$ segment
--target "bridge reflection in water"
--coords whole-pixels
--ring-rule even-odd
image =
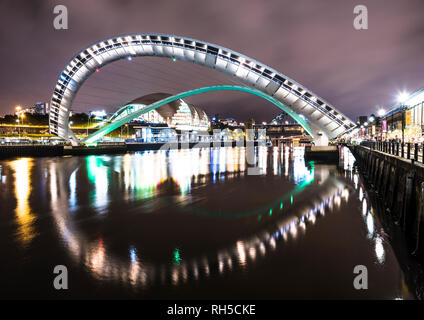
[[[376,289],[370,297],[407,298],[412,297],[404,281],[401,269],[384,232],[368,200],[358,175],[353,168],[354,159],[347,149],[343,149],[339,167],[304,162],[302,148],[256,148],[257,165],[261,168],[262,176],[247,176],[246,149],[229,147],[147,152],[114,156],[100,156],[53,158],[38,160],[24,159],[2,165],[16,171],[15,186],[22,189],[22,193],[16,192],[17,242],[26,247],[43,235],[34,223],[37,211],[30,207],[39,207],[30,202],[28,192],[36,190],[41,197],[48,195],[49,203],[43,203],[44,209],[50,212],[59,237],[73,265],[82,267],[94,278],[93,283],[116,283],[147,296],[168,297],[167,288],[193,291],[186,297],[209,296],[201,290],[203,284],[210,288],[210,281],[222,284],[222,280],[243,277],[247,280],[259,268],[272,268],[276,278],[303,277],[307,266],[298,266],[299,272],[293,271],[294,265],[285,271],[295,274],[280,274],[269,262],[294,256],[291,251],[304,248],[306,243],[322,239],[322,246],[344,246],[348,249],[367,247],[363,256],[357,252],[347,252],[345,257],[329,256],[334,260],[357,256],[357,265],[369,262],[370,274],[379,269],[388,269],[377,277],[397,276],[388,284],[389,288]],[[348,220],[356,230],[351,233],[359,239],[349,239],[339,232],[330,231],[341,238],[327,238],[317,233],[330,232],[325,223],[327,216],[336,221]],[[344,275],[331,280],[333,274],[322,274],[331,283],[346,279],[345,287],[339,297],[362,297],[351,287],[353,264],[349,270],[340,270]],[[37,181],[36,175],[47,178],[44,188],[39,189],[22,184],[21,174]],[[328,263],[332,271],[339,262],[324,260],[329,257],[317,257],[310,269]],[[307,252],[299,251],[296,259],[310,261],[306,256],[315,255],[310,248]],[[352,222],[357,211],[364,223],[360,228]],[[274,287],[275,297],[290,297],[290,292],[279,293]],[[324,297],[337,297],[337,292],[324,292]],[[316,296],[313,290],[304,297]],[[303,297],[298,293],[291,293],[296,297]],[[252,282],[258,284],[254,274]]]

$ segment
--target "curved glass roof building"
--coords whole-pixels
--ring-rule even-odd
[[[180,130],[190,130],[207,131],[209,127],[210,122],[209,118],[204,110],[192,104],[187,103],[182,99],[170,102],[155,109],[142,114],[132,121],[156,124],[166,124],[170,127]],[[113,122],[118,121],[124,117],[136,111],[140,110],[153,103],[171,96],[171,94],[165,93],[152,93],[133,100],[122,107],[112,115],[108,122]]]

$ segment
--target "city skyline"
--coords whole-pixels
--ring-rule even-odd
[[[36,101],[49,101],[54,84],[60,71],[70,58],[85,46],[112,35],[139,32],[169,32],[204,39],[246,54],[280,71],[320,95],[352,119],[368,112],[379,105],[387,108],[395,104],[397,95],[403,91],[413,92],[424,85],[424,81],[419,77],[424,69],[419,61],[423,45],[421,33],[424,24],[419,18],[421,4],[417,1],[407,1],[408,5],[397,3],[384,3],[365,1],[369,11],[369,29],[358,31],[353,28],[353,8],[356,3],[350,0],[351,6],[330,1],[318,4],[308,1],[302,1],[289,7],[277,2],[262,6],[258,3],[246,3],[242,5],[236,2],[222,4],[216,9],[206,4],[198,7],[188,2],[181,2],[177,5],[169,4],[149,4],[129,1],[123,2],[90,2],[90,6],[83,6],[77,1],[63,3],[69,9],[69,30],[55,30],[52,26],[54,1],[37,2],[7,2],[2,3],[1,18],[14,32],[1,32],[1,40],[9,45],[1,50],[1,60],[10,62],[4,68],[8,76],[2,78],[0,89],[0,114],[12,113],[16,105],[29,105]],[[245,94],[232,93],[197,97],[192,102],[203,105],[209,114],[214,113],[245,119],[252,117],[261,121],[272,118],[280,111],[266,103]],[[142,58],[133,64],[139,68],[139,79],[149,83],[153,81],[151,75],[146,74],[145,68],[166,68],[170,64]],[[179,62],[176,70],[185,70],[185,76],[193,78],[191,83],[181,83],[181,89],[191,88],[202,81],[198,77],[200,66],[189,66]],[[84,86],[75,100],[76,107],[83,109],[88,99],[94,105],[101,105],[103,100],[85,96]],[[96,92],[100,93],[111,88],[112,84],[103,84],[100,74],[87,85],[102,87]],[[117,98],[115,105],[131,98],[134,90]],[[214,75],[213,82],[227,81],[223,75]],[[310,18],[301,21],[295,18],[300,11]],[[25,56],[12,53],[25,51],[28,45],[32,48]],[[118,83],[123,87],[134,80],[123,80]],[[155,78],[154,87],[166,84]],[[154,92],[141,83],[146,94]],[[116,72],[120,65],[111,67],[110,72]],[[229,28],[232,22],[237,22],[237,27]],[[243,108],[234,107],[241,104]]]

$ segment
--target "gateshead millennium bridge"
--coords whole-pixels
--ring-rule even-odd
[[[49,124],[51,133],[77,144],[77,140],[69,127],[69,117],[72,103],[79,89],[90,75],[105,65],[118,60],[130,57],[143,56],[162,57],[191,62],[223,72],[236,78],[246,85],[246,89],[240,90],[244,87],[224,86],[223,90],[234,90],[243,91],[255,94],[272,102],[287,112],[306,129],[314,139],[316,145],[327,145],[328,141],[354,128],[355,123],[323,99],[293,80],[273,69],[244,55],[223,47],[194,39],[178,36],[163,34],[133,34],[109,38],[91,45],[74,56],[61,73],[55,86],[51,101]],[[202,88],[198,91],[181,93],[174,96],[178,98],[212,90]],[[148,106],[136,114],[141,114],[160,106],[157,104]],[[303,115],[307,121],[307,125],[301,122],[297,114]],[[100,137],[100,132],[95,137]]]

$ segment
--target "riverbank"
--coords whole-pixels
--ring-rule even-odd
[[[361,146],[351,146],[350,148],[357,161],[365,179],[370,189],[376,193],[384,205],[386,212],[396,224],[400,226],[406,237],[409,247],[409,253],[420,258],[424,257],[424,165],[419,163],[386,153]]]
[[[186,143],[138,143],[104,144],[96,146],[76,146],[50,145],[10,145],[0,146],[0,158],[4,159],[8,158],[25,156],[26,157],[39,157],[76,155],[90,155],[113,154],[123,154],[127,152],[141,151],[158,150],[166,146],[168,149],[184,149],[218,147],[231,147],[240,146],[240,142],[216,142]],[[253,142],[254,146],[260,145],[261,143],[257,141]],[[242,142],[242,146],[247,145]]]

